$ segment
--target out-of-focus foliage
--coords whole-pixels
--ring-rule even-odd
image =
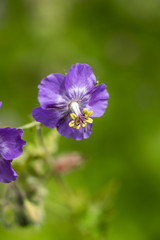
[[[79,192],[79,199],[89,207],[84,212],[82,208],[74,213],[79,220],[79,227],[75,226],[75,220],[67,222],[68,212],[65,206],[61,206],[56,201],[61,202],[64,198],[53,181],[47,183],[48,194],[45,201],[46,211],[45,221],[38,230],[34,227],[6,229],[0,225],[1,238],[10,239],[14,237],[18,240],[27,239],[55,239],[59,240],[70,239],[89,239],[96,238],[98,233],[93,230],[97,224],[97,216],[102,216],[105,209],[101,212],[97,212],[100,200],[101,192],[109,182],[115,181],[120,187],[114,202],[114,213],[110,220],[105,217],[105,221],[109,222],[107,232],[108,240],[142,240],[151,239],[156,240],[160,239],[160,230],[159,226],[160,218],[160,173],[160,114],[159,110],[160,96],[160,6],[160,0],[135,0],[131,1],[123,0],[26,0],[0,0],[0,51],[1,55],[0,62],[0,100],[4,102],[0,114],[1,126],[12,126],[17,127],[30,121],[30,115],[33,107],[38,106],[37,97],[37,86],[42,78],[52,72],[66,73],[72,64],[78,62],[91,64],[98,81],[107,84],[110,95],[109,105],[105,115],[101,119],[94,119],[93,132],[89,139],[79,142],[61,137],[59,141],[58,153],[77,151],[87,156],[89,160],[83,168],[64,177],[74,190]],[[11,205],[7,205],[5,210],[10,223],[13,218]],[[25,135],[26,140],[32,140],[33,132],[28,130]],[[4,193],[4,186],[0,183],[0,198]],[[90,229],[94,236],[82,235]],[[92,203],[86,201],[92,198]],[[22,172],[19,177],[24,177]]]
[[[0,220],[4,227],[8,228],[16,226],[24,228],[34,225],[40,227],[45,220],[44,219],[48,202],[45,206],[45,198],[47,194],[46,186],[48,181],[53,181],[59,189],[56,196],[55,194],[53,203],[56,202],[60,207],[66,211],[62,211],[53,204],[48,208],[55,212],[61,219],[65,219],[66,222],[74,222],[75,228],[85,237],[89,236],[92,239],[106,238],[107,234],[109,220],[112,215],[113,209],[113,200],[117,187],[117,183],[107,185],[108,187],[94,199],[91,195],[83,190],[80,193],[78,187],[75,192],[64,179],[63,175],[68,174],[82,166],[86,157],[77,152],[69,153],[68,154],[64,153],[56,156],[59,135],[55,129],[49,131],[49,132],[43,136],[42,125],[34,121],[30,124],[25,125],[22,129],[27,130],[31,130],[32,128],[32,133],[36,132],[33,142],[28,142],[22,156],[16,161],[14,161],[14,167],[19,174],[18,180],[7,185],[5,185],[5,193],[0,199]],[[33,127],[36,127],[35,131],[33,131]]]

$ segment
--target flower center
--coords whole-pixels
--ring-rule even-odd
[[[70,115],[70,117],[73,119],[71,120],[73,121],[69,122],[69,126],[75,128],[75,129],[79,129],[81,126],[85,128],[85,133],[87,130],[87,124],[90,123],[90,124],[93,123],[93,119],[89,117],[93,114],[93,111],[88,111],[87,109],[83,109],[83,113],[80,112],[79,106],[77,102],[72,102],[70,105],[70,109],[72,112]]]
[[[72,101],[74,102],[71,102],[69,106],[72,113],[73,113],[77,116],[82,113],[80,111],[79,105],[76,101]]]

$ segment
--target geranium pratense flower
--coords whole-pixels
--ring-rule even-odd
[[[16,180],[17,176],[18,176],[16,172],[12,169],[11,163],[13,159],[18,157],[22,154],[23,150],[24,149],[22,149],[26,142],[25,141],[21,139],[23,132],[21,129],[12,128],[6,127],[8,128],[0,128],[0,182],[7,183]],[[0,108],[2,104],[2,102],[1,101],[0,104]]]
[[[39,94],[38,99],[41,107],[34,108],[32,113],[33,117],[39,122],[40,122],[49,128],[53,128],[57,127],[58,132],[62,135],[68,138],[72,138],[76,140],[81,140],[89,137],[92,131],[93,117],[99,117],[103,115],[107,107],[109,95],[106,89],[106,84],[101,84],[96,87],[96,78],[90,66],[86,64],[81,64],[77,63],[77,64],[71,66],[71,68],[66,76],[57,73],[55,74],[51,74],[42,80],[41,84],[39,86]]]

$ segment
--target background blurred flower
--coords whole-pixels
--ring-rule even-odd
[[[18,157],[22,154],[23,150],[23,146],[27,143],[25,141],[21,139],[22,135],[23,135],[23,131],[20,129],[11,128],[7,127],[8,128],[0,128],[0,182],[7,183],[16,180],[17,176],[18,176],[16,172],[12,169],[11,163],[13,159]],[[2,102],[1,101],[0,104],[0,108],[2,104]]]
[[[53,165],[53,170],[58,173],[60,174],[64,174],[74,170],[81,166],[85,160],[86,158],[86,157],[79,153],[75,152],[75,153],[64,154],[59,156],[60,157],[57,157]]]

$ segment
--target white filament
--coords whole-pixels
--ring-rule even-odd
[[[81,113],[79,108],[79,104],[75,101],[74,101],[70,103],[70,109],[72,113],[76,114],[77,117],[80,113]]]

